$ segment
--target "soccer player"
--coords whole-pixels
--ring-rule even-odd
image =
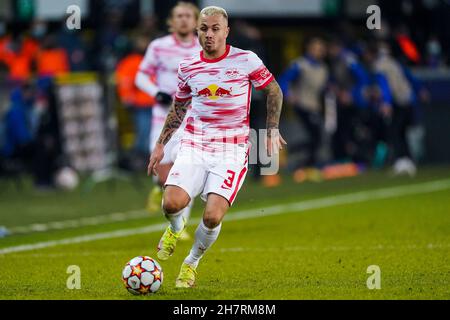
[[[176,287],[187,288],[194,287],[197,267],[206,250],[216,241],[221,229],[221,223],[227,211],[233,204],[246,176],[248,163],[249,117],[252,84],[257,90],[263,90],[267,95],[267,150],[269,155],[276,155],[285,143],[279,132],[279,121],[282,108],[282,91],[272,75],[255,53],[227,45],[226,41],[229,33],[228,16],[223,8],[212,6],[201,10],[197,32],[203,50],[180,63],[178,74],[178,90],[163,129],[149,163],[148,174],[159,174],[160,161],[164,158],[165,148],[186,117],[186,122],[179,151],[174,165],[169,173],[163,198],[163,210],[170,223],[159,243],[157,255],[160,260],[167,260],[174,252],[177,241],[186,224],[180,212],[199,194],[206,203],[203,218],[195,233],[195,241],[189,254],[182,264],[180,272],[176,280]],[[189,105],[192,105],[187,116]]]
[[[152,153],[155,148],[157,140],[161,132],[172,101],[176,91],[178,81],[177,72],[180,61],[187,57],[199,52],[201,48],[195,33],[199,12],[198,8],[194,4],[187,2],[180,2],[172,9],[168,20],[168,24],[170,28],[171,34],[154,40],[149,46],[145,56],[141,64],[135,81],[137,86],[143,91],[156,98],[157,102],[153,109],[153,113],[150,140],[150,149]],[[179,148],[180,135],[174,135],[170,143],[165,146],[165,155],[160,164],[157,180],[158,185],[151,191],[149,199],[148,209],[151,214],[161,210],[162,190]],[[183,214],[188,221],[192,205],[192,201]],[[153,83],[151,79],[152,76],[156,79]]]

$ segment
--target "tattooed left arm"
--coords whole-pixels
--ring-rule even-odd
[[[287,144],[285,140],[282,137],[279,132],[279,123],[281,115],[283,99],[283,94],[276,80],[272,80],[272,82],[264,88],[264,92],[266,93],[267,99],[267,145],[269,157],[273,152],[278,153],[276,152],[284,147],[282,146]]]
[[[267,130],[269,131],[272,129],[279,129],[279,122],[281,114],[282,108],[283,98],[283,94],[276,80],[273,81],[263,89],[267,97]]]

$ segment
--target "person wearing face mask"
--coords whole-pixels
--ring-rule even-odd
[[[438,38],[435,36],[431,36],[426,45],[427,51],[427,58],[426,56],[427,61],[426,61],[428,66],[433,68],[437,68],[442,67],[443,63],[442,51],[442,47],[440,43]]]

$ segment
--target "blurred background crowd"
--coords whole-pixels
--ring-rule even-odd
[[[446,0],[333,0],[213,1],[192,1],[201,8],[208,5],[220,5],[229,11],[231,32],[229,40],[230,45],[256,52],[276,77],[283,90],[285,101],[281,130],[288,139],[289,147],[281,156],[281,171],[293,176],[296,182],[315,181],[352,176],[369,169],[388,168],[397,174],[415,175],[418,165],[450,162],[450,54],[450,1]],[[69,172],[90,174],[121,171],[143,173],[148,156],[149,134],[154,99],[139,90],[133,82],[148,44],[154,39],[167,33],[166,17],[177,1],[119,0],[8,0],[0,3],[0,179],[11,178],[18,182],[20,176],[31,174],[37,188],[44,190],[75,183]],[[254,91],[250,124],[255,129],[263,129],[265,125],[265,97]],[[82,15],[81,30],[68,30],[66,8],[72,4],[79,5]],[[381,30],[369,30],[366,25],[368,5],[377,4],[381,9]],[[281,176],[260,176],[257,164],[250,171],[267,186],[274,186],[282,182]],[[63,173],[59,183],[55,176],[63,168]]]

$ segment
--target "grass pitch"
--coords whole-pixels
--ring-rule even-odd
[[[0,239],[0,278],[0,299],[265,299],[450,299],[450,167],[423,168],[416,178],[392,177],[386,172],[374,172],[350,179],[317,183],[294,184],[288,176],[281,186],[273,189],[266,189],[248,179],[223,226],[219,239],[202,260],[198,270],[197,287],[191,290],[181,290],[173,287],[180,265],[190,248],[192,242],[180,242],[174,256],[162,264],[164,272],[164,283],[159,293],[146,297],[134,297],[126,291],[121,281],[121,272],[124,264],[134,256],[145,255],[156,257],[156,245],[162,233],[161,227],[146,230],[141,228],[164,223],[163,216],[144,216],[124,221],[83,224],[71,228],[51,229],[44,232],[27,232]],[[6,181],[0,181],[0,224],[12,229],[37,223],[49,226],[51,222],[103,216],[110,213],[141,210],[151,184],[146,179],[140,193],[128,183],[121,182],[114,191],[106,184],[98,186],[89,194],[75,193],[36,194],[29,185],[20,193]],[[367,267],[375,264],[381,268],[381,290],[368,290],[366,283],[368,276]],[[81,290],[69,290],[66,286],[69,265],[78,265],[81,269]],[[189,230],[192,234],[200,218],[203,204],[197,200]],[[105,235],[104,239],[94,240],[97,235]],[[440,181],[435,189],[433,181]]]

